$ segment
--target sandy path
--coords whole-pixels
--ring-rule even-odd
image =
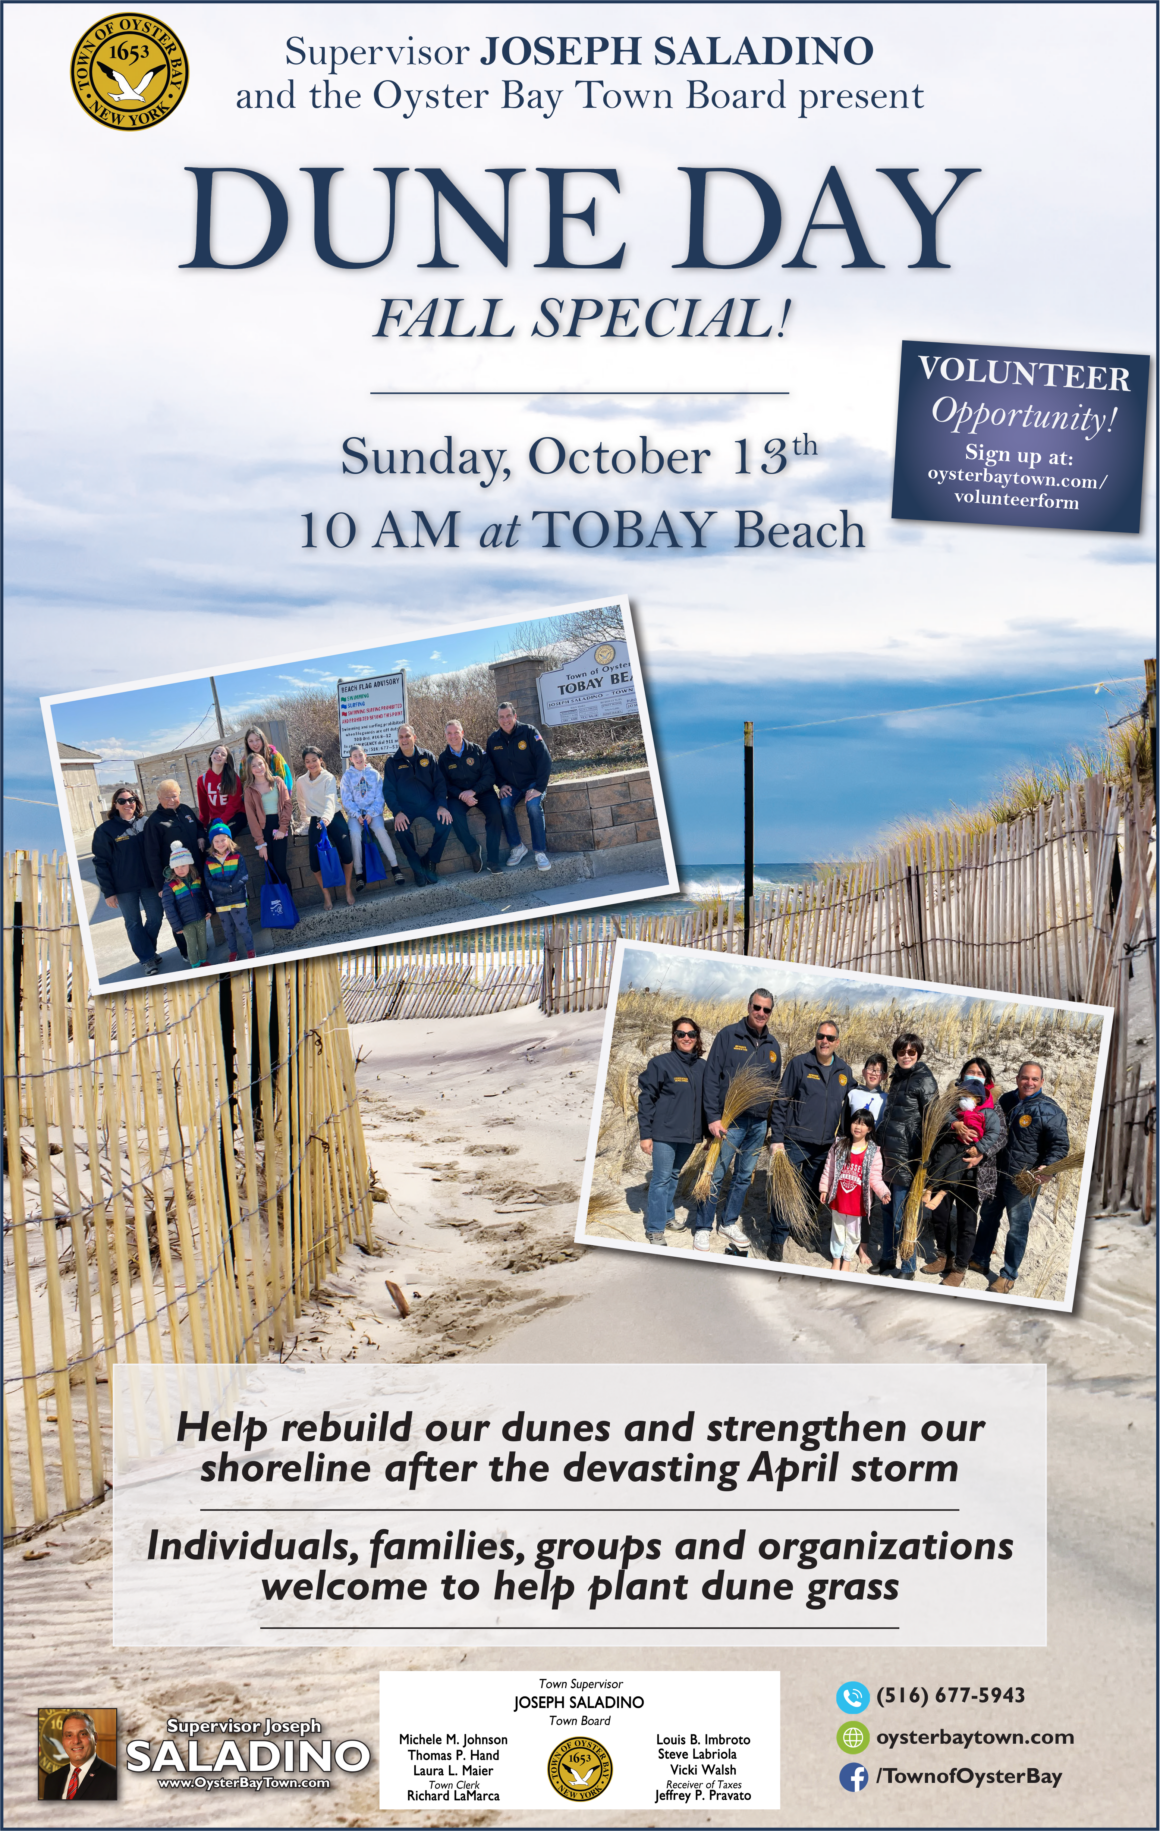
[[[1090,1224],[1075,1316],[917,1301],[903,1289],[699,1268],[683,1257],[571,1248],[576,1186],[581,1173],[603,1014],[547,1020],[527,1009],[455,1024],[424,1021],[355,1029],[371,1156],[392,1203],[375,1209],[382,1258],[349,1250],[328,1291],[302,1315],[296,1358],[413,1362],[455,1356],[519,1363],[580,1363],[631,1362],[684,1363],[695,1395],[697,1362],[1046,1361],[1049,1369],[1051,1512],[1050,1649],[860,1656],[822,1650],[572,1653],[566,1646],[397,1653],[336,1647],[302,1657],[218,1649],[183,1655],[108,1648],[111,1603],[110,1516],[103,1507],[36,1542],[44,1561],[7,1554],[6,1824],[38,1824],[54,1808],[27,1802],[28,1765],[13,1756],[33,1746],[36,1705],[61,1699],[119,1705],[121,1738],[161,1735],[165,1717],[235,1713],[320,1717],[327,1733],[378,1742],[376,1673],[383,1668],[673,1669],[676,1700],[700,1671],[781,1669],[785,1742],[812,1755],[787,1763],[782,1818],[791,1825],[856,1821],[835,1781],[833,1689],[852,1674],[870,1682],[1024,1684],[1030,1707],[977,1709],[953,1728],[1069,1730],[1077,1743],[1039,1762],[1067,1770],[1066,1795],[1012,1788],[939,1799],[942,1824],[1151,1824],[1152,1800],[1138,1738],[1124,1763],[1124,1709],[1147,1693],[1151,1660],[1153,1315],[1153,1230],[1110,1221]],[[151,1779],[126,1779],[112,1824],[437,1824],[432,1814],[380,1814],[375,1766],[324,1794],[162,1796]],[[856,1801],[857,1823],[928,1824],[922,1790],[879,1789]],[[765,1814],[592,1814],[589,1824],[763,1825]],[[456,1813],[454,1824],[565,1824],[561,1815]],[[399,1319],[384,1287],[388,1275],[417,1296],[410,1319]],[[979,1596],[1002,1638],[1002,1593],[986,1585]],[[898,1726],[938,1728],[932,1710]]]

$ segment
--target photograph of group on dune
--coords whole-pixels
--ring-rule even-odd
[[[992,993],[622,940],[617,948],[576,1239],[632,1251],[685,1250],[697,1259],[837,1277],[862,1275],[924,1289],[1064,1310],[1071,1309],[1113,1012],[1103,1007]]]

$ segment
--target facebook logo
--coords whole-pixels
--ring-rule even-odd
[[[842,1767],[839,1776],[840,1782],[844,1789],[857,1794],[866,1788],[869,1782],[869,1777],[867,1769],[859,1763],[849,1763]]]

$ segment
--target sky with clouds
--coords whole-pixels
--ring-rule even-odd
[[[747,999],[759,982],[765,985],[776,1001],[822,1001],[839,1014],[854,1008],[885,1008],[895,1001],[927,1010],[933,1023],[942,1014],[975,1006],[987,1007],[997,1017],[1010,1006],[1034,1002],[1008,998],[994,1002],[970,993],[929,988],[923,985],[777,961],[761,962],[679,948],[630,943],[624,947],[619,991],[679,992],[692,1000]],[[1080,1025],[1088,1020],[1077,1015],[1075,1021]]]
[[[365,678],[406,668],[410,680],[426,676],[451,674],[510,653],[520,625],[500,625],[489,628],[439,634],[438,638],[310,656],[214,675],[226,729],[233,730],[255,709],[294,692],[337,687],[338,681]],[[56,739],[99,754],[110,765],[113,759],[129,760],[204,739],[207,749],[216,737],[211,680],[209,676],[101,692],[52,706],[52,716]],[[114,779],[109,767],[97,773]]]
[[[486,29],[508,35],[610,30],[605,8],[327,6],[171,5],[164,15],[190,54],[190,91],[170,120],[142,135],[111,134],[84,115],[64,81],[8,86],[8,130],[27,157],[8,173],[6,761],[6,843],[54,843],[39,697],[191,669],[279,668],[279,655],[380,652],[430,658],[430,631],[475,629],[603,595],[631,597],[679,857],[690,864],[739,854],[740,721],[758,722],[758,856],[825,858],[865,842],[896,818],[980,800],[1011,770],[1092,741],[1135,700],[1152,630],[1154,528],[1149,506],[1138,537],[890,521],[900,342],[906,337],[1128,352],[1150,349],[1153,323],[1151,13],[1137,6],[1077,6],[841,6],[824,29],[873,41],[869,65],[712,76],[713,94],[785,84],[786,108],[685,107],[698,66],[654,67],[650,47],[658,33],[707,45],[703,8],[619,5],[612,30],[643,39],[639,69],[540,70],[533,79],[559,96],[529,108],[530,70],[481,66]],[[462,46],[463,92],[487,89],[482,108],[375,105],[371,73],[347,67],[338,86],[360,106],[317,111],[287,44],[402,47]],[[284,190],[291,224],[282,250],[263,267],[193,272],[194,166],[258,169]],[[765,174],[783,209],[781,239],[756,266],[685,272],[689,186],[679,168],[693,163]],[[731,296],[758,299],[751,323],[769,339],[604,337],[608,316],[573,339],[529,334],[546,297],[699,299],[694,328]],[[8,9],[8,66],[63,71],[92,10],[71,4]],[[453,212],[444,213],[444,269],[431,269],[431,192],[419,167],[442,167],[492,226],[502,226],[501,168],[513,168],[509,266],[501,267]],[[376,335],[386,298],[463,298],[457,326],[482,325],[490,297],[512,338]],[[829,166],[838,167],[878,270],[849,271],[846,235],[814,232],[811,270],[787,272]],[[864,530],[862,549],[737,549],[737,510],[812,527],[847,516]],[[922,195],[942,197],[949,167],[980,166],[939,218],[940,271],[914,271],[918,230],[881,166],[913,168]],[[332,242],[343,259],[369,261],[386,245],[386,165],[403,167],[392,255],[378,266],[335,269],[313,252],[309,167],[334,167]],[[595,216],[565,225],[570,259],[604,261],[626,244],[621,268],[546,272],[547,168],[597,163],[619,178],[569,177],[565,208]],[[753,187],[721,170],[711,180],[710,258],[725,264],[752,248],[758,228]],[[218,180],[213,249],[220,260],[249,259],[266,231],[256,186],[239,176]],[[711,15],[723,56],[747,33],[817,31],[814,11],[721,5]],[[921,108],[802,112],[800,92],[838,85],[920,94]],[[295,77],[295,108],[239,110],[239,91],[285,90]],[[456,510],[460,544],[431,548],[415,511],[437,528]],[[395,474],[342,472],[348,439]],[[772,439],[786,439],[785,469],[762,477],[755,461]],[[204,715],[195,691],[165,714],[165,730]],[[672,94],[672,109],[628,106],[627,87]],[[1041,697],[938,711],[911,710],[1035,690]],[[616,108],[577,84],[590,77],[622,95]],[[1124,678],[1111,693],[1041,690]],[[114,726],[96,726],[84,748],[117,742]],[[444,95],[430,71],[397,81]],[[667,468],[642,476],[645,445]],[[379,533],[390,511],[406,545]]]

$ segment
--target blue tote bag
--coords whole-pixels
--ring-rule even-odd
[[[329,888],[343,887],[345,883],[345,875],[342,863],[326,832],[325,828],[320,825],[317,841],[318,866],[323,886]]]
[[[283,883],[267,860],[265,881],[260,890],[260,921],[262,927],[290,929],[297,925],[299,916],[287,884]]]
[[[385,880],[388,874],[379,847],[368,830],[363,833],[363,857],[364,879],[367,886]]]

